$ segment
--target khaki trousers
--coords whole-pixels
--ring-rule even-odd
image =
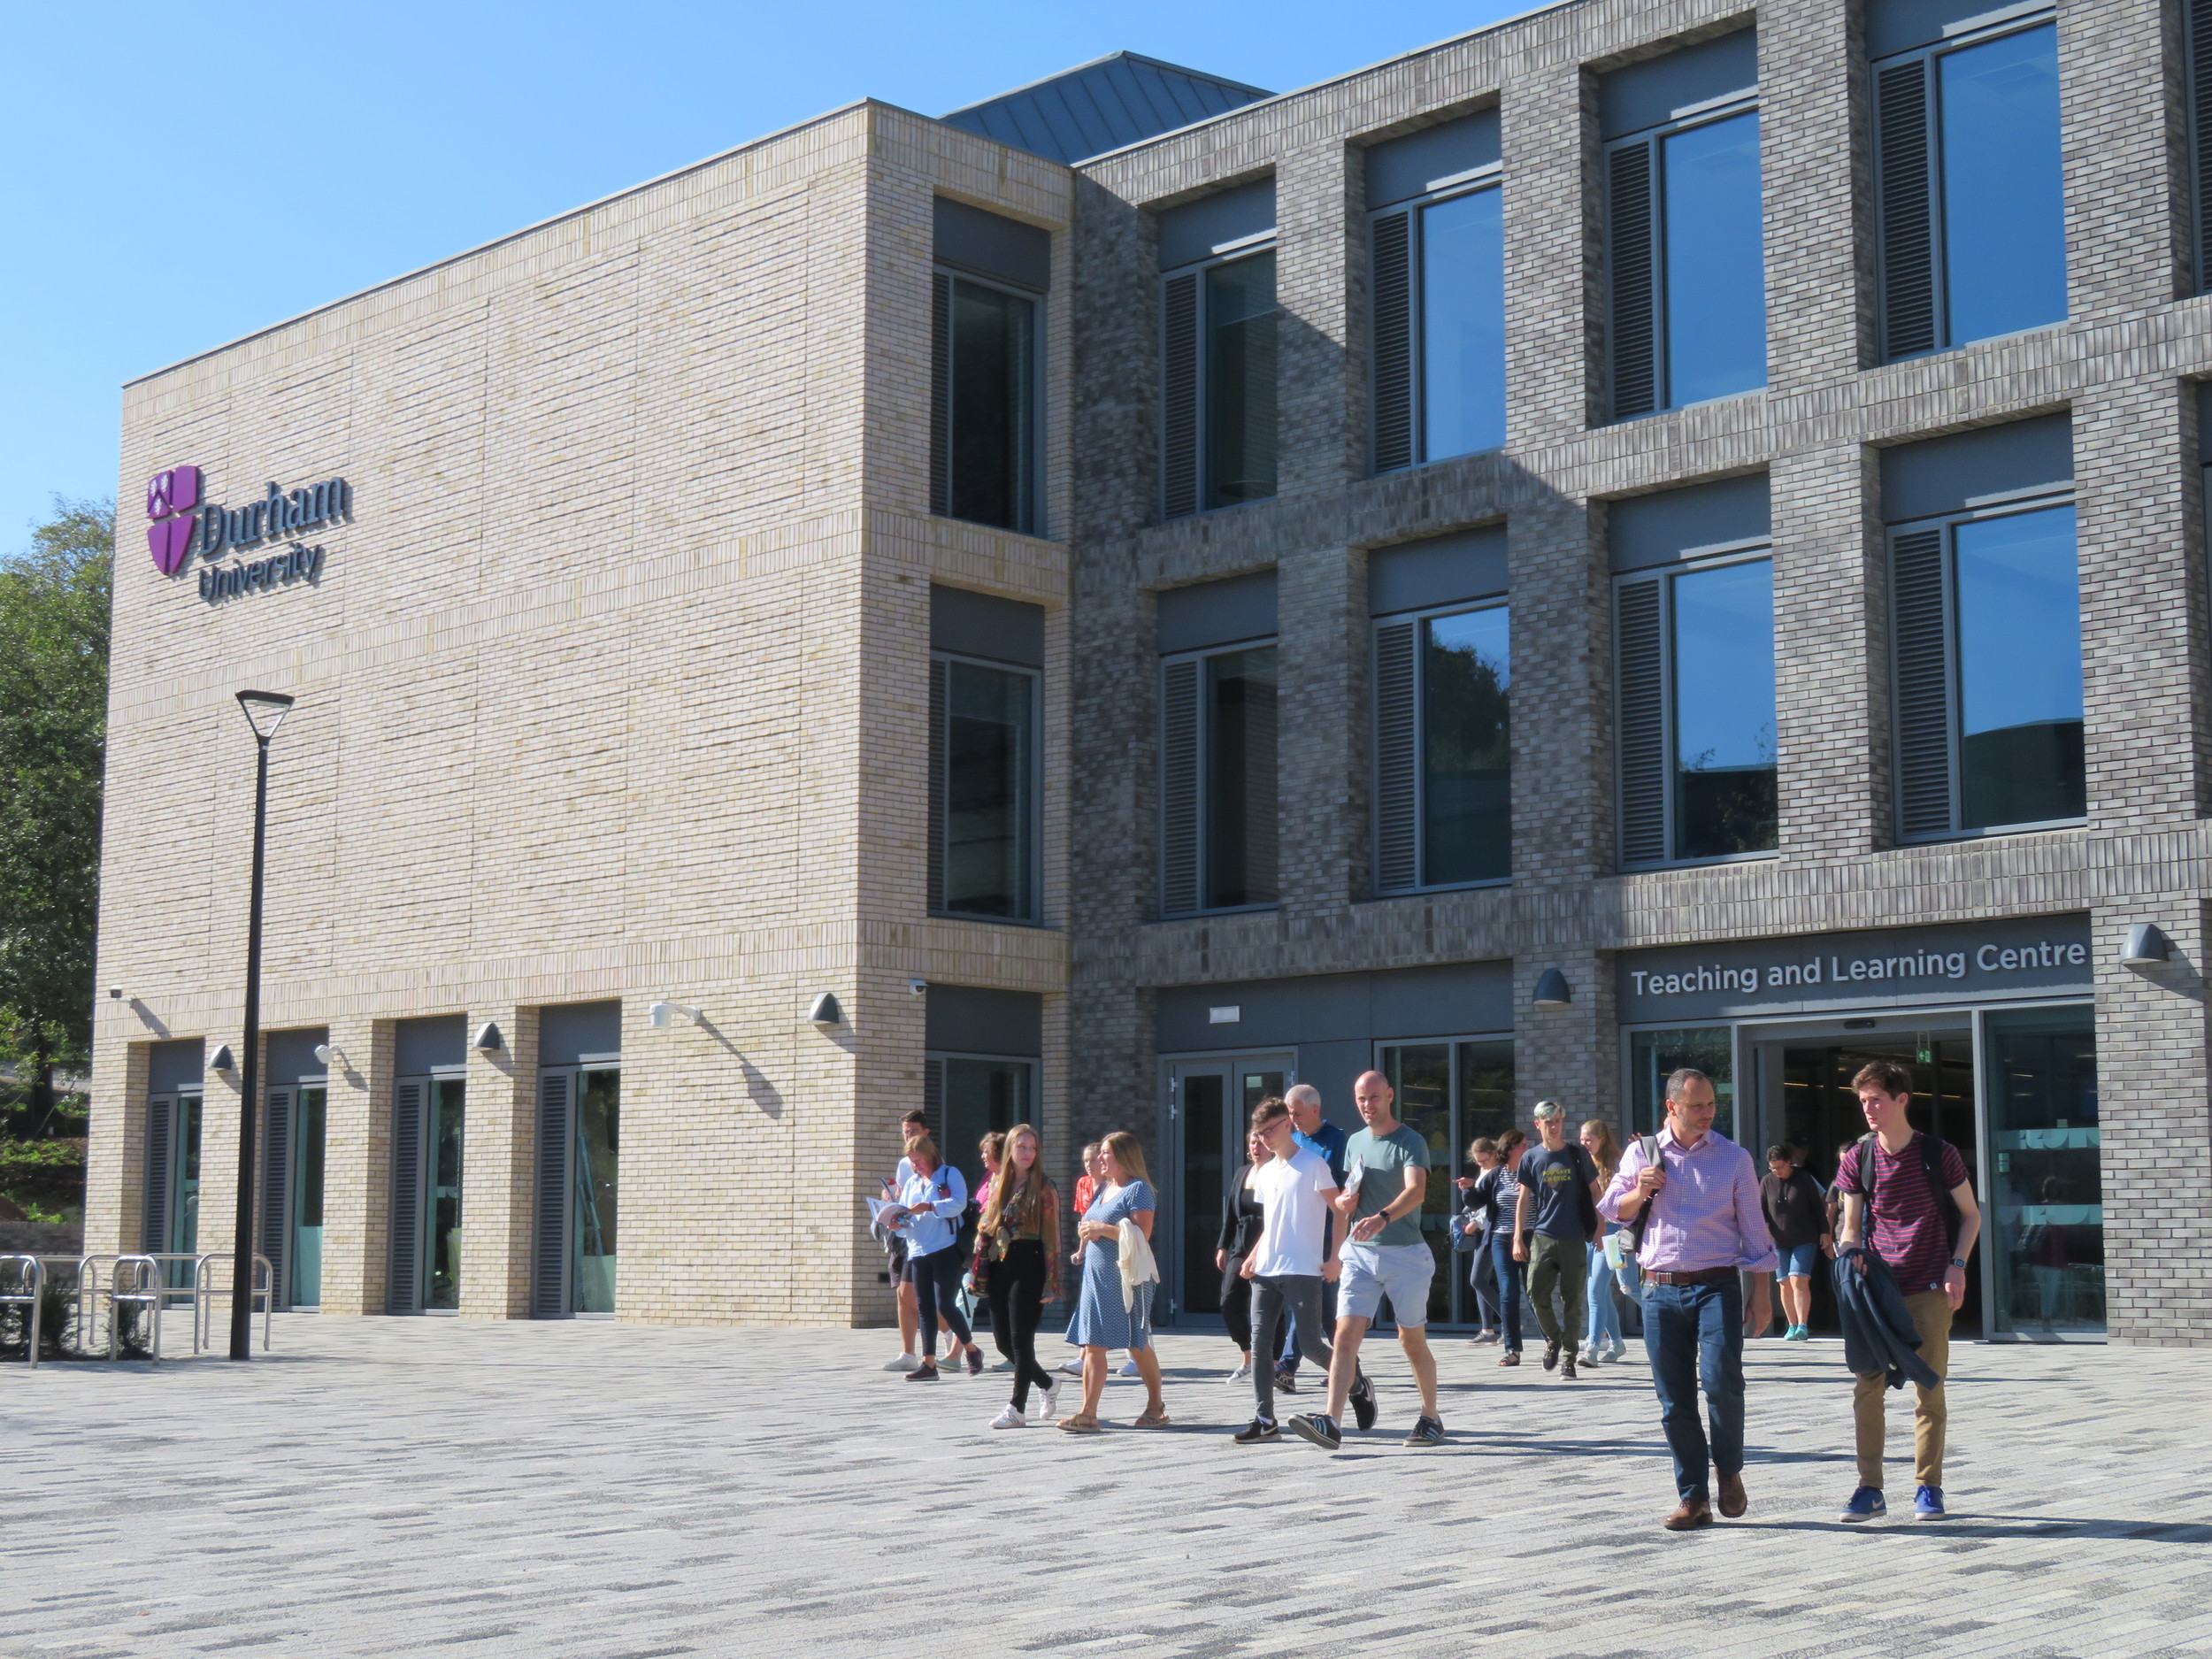
[[[1883,1457],[1886,1425],[1886,1372],[1858,1375],[1855,1386],[1854,1406],[1859,1486],[1880,1489],[1883,1485]],[[1917,1484],[1941,1488],[1947,1411],[1945,1388],[1924,1389],[1915,1385],[1915,1467]],[[1932,1290],[1908,1295],[1904,1301],[1922,1340],[1918,1354],[1940,1378],[1947,1377],[1948,1340],[1953,1316],[1947,1293]]]

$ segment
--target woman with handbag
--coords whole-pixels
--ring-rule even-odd
[[[1470,1345],[1498,1342],[1501,1335],[1498,1286],[1488,1238],[1491,1213],[1475,1195],[1481,1179],[1499,1165],[1497,1142],[1485,1136],[1471,1142],[1466,1154],[1479,1172],[1475,1178],[1461,1177],[1456,1181],[1460,1207],[1450,1222],[1454,1248],[1470,1256],[1469,1283],[1477,1305],[1479,1328]]]
[[[1102,1156],[1105,1179],[1078,1228],[1082,1245],[1076,1256],[1085,1270],[1079,1303],[1066,1339],[1082,1349],[1083,1400],[1079,1411],[1059,1420],[1063,1431],[1084,1433],[1099,1432],[1096,1410],[1106,1381],[1108,1350],[1128,1348],[1148,1391],[1146,1409],[1133,1421],[1136,1427],[1164,1426],[1170,1421],[1162,1400],[1160,1367],[1151,1342],[1151,1302],[1157,1280],[1140,1280],[1124,1273],[1121,1242],[1124,1225],[1133,1228],[1138,1246],[1149,1246],[1157,1205],[1139,1141],[1129,1132],[1118,1131],[1105,1137]],[[1133,1258],[1132,1266],[1149,1252],[1146,1248]]]
[[[1233,1386],[1249,1379],[1252,1368],[1252,1283],[1241,1271],[1244,1261],[1258,1240],[1264,1215],[1253,1187],[1254,1177],[1272,1157],[1265,1135],[1256,1129],[1247,1133],[1248,1160],[1237,1171],[1224,1194],[1222,1221],[1215,1260],[1222,1277],[1219,1298],[1220,1310],[1230,1335],[1240,1351],[1240,1363],[1226,1380]]]
[[[1041,1391],[1043,1416],[1056,1417],[1057,1385],[1037,1361],[1035,1337],[1044,1302],[1059,1298],[1060,1228],[1057,1192],[1042,1166],[1041,1135],[1025,1123],[1005,1133],[1001,1164],[993,1180],[978,1231],[978,1241],[972,1277],[988,1297],[995,1341],[1015,1363],[1012,1400],[989,1425],[994,1430],[1025,1427],[1029,1390],[1033,1383]]]
[[[905,1375],[908,1383],[938,1380],[935,1356],[940,1313],[949,1325],[955,1342],[951,1358],[956,1363],[964,1355],[970,1374],[980,1374],[985,1362],[957,1300],[962,1259],[957,1247],[957,1223],[969,1201],[965,1182],[956,1167],[941,1162],[934,1141],[925,1134],[910,1145],[908,1158],[911,1171],[900,1187],[897,1199],[904,1212],[899,1225],[908,1240],[908,1256],[915,1286],[925,1350],[919,1367]]]

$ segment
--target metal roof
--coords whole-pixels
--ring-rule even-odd
[[[1269,91],[1126,51],[1112,54],[943,116],[945,122],[1067,165],[1153,137],[1273,96]]]

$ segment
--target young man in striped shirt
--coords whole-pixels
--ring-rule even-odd
[[[1919,1355],[1940,1378],[1947,1374],[1950,1323],[1964,1300],[1967,1265],[1982,1222],[1964,1161],[1955,1147],[1924,1138],[1907,1119],[1914,1084],[1909,1071],[1891,1062],[1872,1062],[1852,1080],[1871,1136],[1841,1158],[1834,1187],[1843,1202],[1837,1238],[1839,1255],[1855,1244],[1870,1248],[1893,1273],[1921,1340]],[[1887,1512],[1882,1492],[1886,1375],[1878,1371],[1856,1376],[1854,1404],[1859,1484],[1840,1517],[1845,1522],[1863,1522]],[[1945,1519],[1942,1468],[1947,1416],[1945,1389],[1915,1387],[1916,1519]],[[1869,1195],[1862,1170],[1870,1160],[1873,1189]],[[1939,1166],[1933,1185],[1929,1178],[1932,1153]],[[1858,1271],[1866,1271],[1863,1256],[1853,1263]]]

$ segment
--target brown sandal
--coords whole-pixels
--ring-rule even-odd
[[[1102,1432],[1095,1417],[1089,1417],[1078,1413],[1059,1419],[1057,1425],[1062,1431],[1075,1433],[1097,1433]]]
[[[1132,1426],[1138,1428],[1152,1428],[1170,1425],[1171,1418],[1163,1406],[1157,1411],[1148,1409],[1141,1415],[1133,1420]]]

